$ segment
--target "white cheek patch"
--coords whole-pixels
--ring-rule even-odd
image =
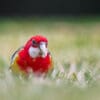
[[[28,52],[30,56],[30,57],[35,58],[38,56],[40,51],[39,48],[30,47],[28,51]]]

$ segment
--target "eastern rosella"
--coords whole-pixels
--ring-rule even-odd
[[[24,46],[15,51],[16,52],[12,55],[11,60],[10,68],[11,70],[14,74],[18,74],[27,76],[31,73],[33,73],[35,75],[41,76],[43,74],[47,75],[45,74],[47,74],[53,69],[52,60],[50,53],[48,50],[47,45],[48,47],[48,42],[47,38],[39,35],[38,35],[31,37],[26,43]]]

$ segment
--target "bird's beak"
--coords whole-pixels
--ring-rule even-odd
[[[48,51],[46,45],[46,43],[45,42],[41,42],[39,46],[41,58],[42,56],[43,58],[47,56]]]

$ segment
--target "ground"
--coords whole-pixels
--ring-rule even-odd
[[[100,21],[98,17],[96,18],[87,17],[77,18],[67,18],[63,17],[59,18],[58,17],[42,18],[37,17],[25,18],[16,18],[12,17],[14,18],[1,18],[0,21],[0,48],[1,46],[0,55],[0,98],[3,100],[57,100],[95,100],[93,99],[98,100],[100,99],[99,93],[100,87],[99,83],[100,83],[100,39]],[[12,54],[16,49],[24,44],[31,36],[36,35],[36,34],[40,34],[45,36],[48,38],[49,42],[49,49],[51,52],[54,62],[54,70],[52,74],[51,75],[44,79],[40,78],[35,78],[34,76],[30,76],[30,79],[26,80],[25,80],[21,78],[17,78],[13,77],[9,71],[8,72],[10,62],[10,58]]]

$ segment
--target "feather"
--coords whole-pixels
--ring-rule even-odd
[[[12,64],[16,55],[20,50],[24,48],[22,45],[21,47],[16,50],[12,55],[10,59],[10,66]]]

